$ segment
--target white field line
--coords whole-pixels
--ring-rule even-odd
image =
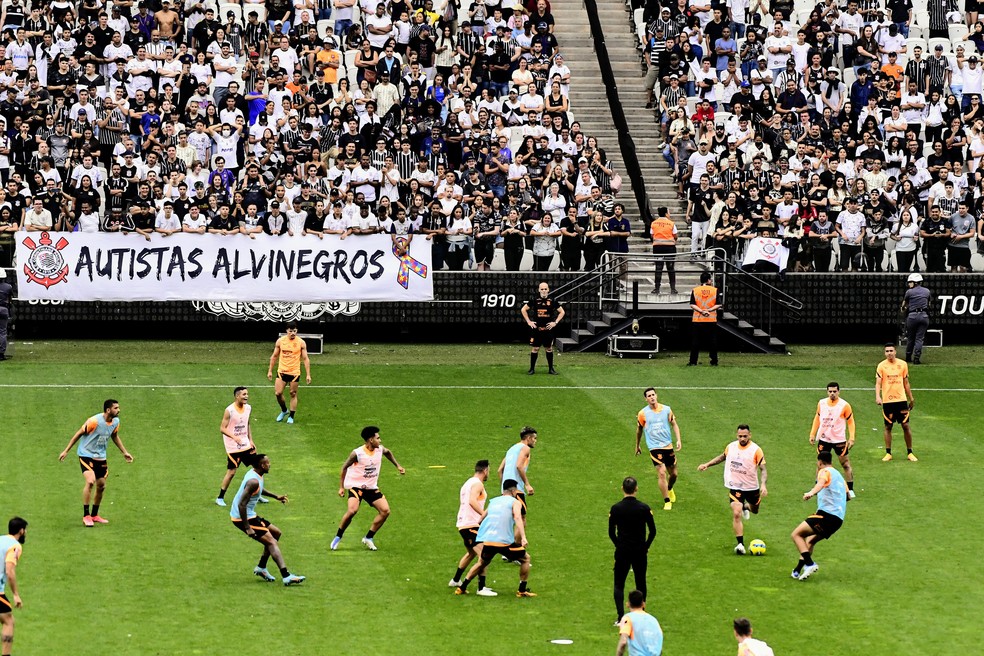
[[[352,390],[523,390],[550,391],[593,390],[641,390],[642,386],[569,386],[491,385],[301,385],[301,389]],[[111,383],[61,384],[0,384],[0,389],[8,388],[29,389],[119,388],[152,389],[223,389],[234,387],[238,381],[222,384],[205,383],[199,384],[133,384],[122,381]],[[761,391],[824,392],[824,387],[805,387],[707,386],[660,386],[657,390],[696,391]],[[968,393],[984,392],[984,388],[924,388],[912,387],[915,391],[945,393],[949,392]],[[873,391],[870,387],[857,388],[849,387],[841,387],[842,391]],[[266,386],[270,382],[264,381],[252,387]]]

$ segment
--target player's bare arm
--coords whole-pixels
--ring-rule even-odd
[[[521,309],[521,313],[527,325],[531,328],[536,329],[536,324],[529,317],[528,313],[529,309],[529,305],[525,303]]]
[[[115,431],[112,436],[112,440],[122,454],[126,463],[133,463],[133,457],[127,450],[123,444],[119,435]]]
[[[503,458],[497,470],[499,477],[501,481],[504,471],[505,463],[505,458]]]
[[[471,488],[469,499],[469,504],[472,509],[473,510],[480,515],[480,521],[485,518],[487,513],[484,508],[484,504],[481,498],[481,494],[484,489],[484,486],[475,485]]]
[[[287,495],[278,495],[271,491],[263,489],[262,496],[268,497],[276,500],[284,504],[288,504],[288,499]]]
[[[671,413],[669,421],[674,431],[676,437],[676,441],[675,450],[678,451],[682,449],[681,434],[679,427],[674,415]]]
[[[635,447],[635,455],[639,456],[642,452],[641,447],[641,440],[643,433],[643,427],[641,424],[637,424],[636,436]]]
[[[69,451],[78,441],[85,433],[86,428],[84,424],[75,434],[70,441],[63,451],[59,454],[59,460],[62,461],[65,459]]]
[[[301,357],[305,367],[306,375],[306,384],[311,384],[311,377],[310,361],[307,350],[305,345],[301,350]]]
[[[238,505],[238,509],[241,521],[245,522],[245,531],[247,536],[253,537],[255,533],[248,521],[247,514],[247,507],[249,499],[259,487],[259,483],[254,479],[250,479],[246,483]]]
[[[16,577],[16,564],[12,562],[7,562],[5,565],[5,569],[7,580],[7,585],[12,593],[15,607],[20,608],[24,605],[19,595]]]
[[[910,385],[908,376],[903,377],[903,384],[904,388],[908,401],[908,408],[911,410],[914,406],[914,397],[912,393]]]
[[[711,460],[705,463],[698,465],[698,471],[704,471],[709,468],[713,466],[717,465],[725,461],[726,457],[726,453],[723,453]]]
[[[526,492],[531,496],[534,495],[534,489],[528,480],[527,476],[527,472],[530,456],[530,446],[524,445],[521,449],[517,459],[517,470],[526,488]]]
[[[224,413],[222,421],[220,425],[220,432],[225,436],[238,442],[238,441],[234,434],[228,431],[229,424],[231,420],[231,416],[227,408],[227,410]]]
[[[760,496],[764,497],[768,495],[767,486],[767,477],[768,477],[765,458],[763,458],[759,465],[759,469],[761,473],[760,482]]]
[[[278,357],[279,358],[281,349],[278,343],[274,349],[270,360],[267,377],[269,381],[273,379],[273,369],[277,362]]]
[[[355,453],[353,451],[349,456],[344,463],[341,469],[340,476],[340,486],[337,494],[341,497],[345,497],[345,491],[344,482],[347,471],[357,460]]]
[[[876,405],[882,405],[881,392],[881,387],[882,381],[881,376],[876,375],[875,394]]]
[[[528,545],[523,518],[521,512],[522,504],[515,498],[512,509],[516,528],[520,538],[520,545],[524,547]]]
[[[391,462],[396,467],[398,471],[401,475],[405,474],[405,469],[399,464],[390,450],[384,447],[383,450],[383,456]]]

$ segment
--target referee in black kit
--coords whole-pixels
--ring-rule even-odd
[[[622,483],[623,499],[611,507],[609,518],[609,537],[615,546],[614,567],[614,598],[617,615],[616,626],[624,614],[624,586],[630,567],[633,571],[636,589],[640,591],[645,599],[647,590],[646,579],[648,550],[656,536],[656,527],[654,517],[650,507],[636,498],[638,483],[634,477],[626,477]]]
[[[553,365],[553,356],[554,330],[563,318],[565,314],[565,310],[559,302],[550,297],[550,289],[547,282],[540,282],[538,286],[538,294],[532,299],[525,302],[521,309],[521,313],[525,322],[530,329],[530,343],[531,347],[529,375],[534,375],[540,347],[545,346],[549,374],[558,375]]]

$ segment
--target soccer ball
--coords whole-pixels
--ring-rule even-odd
[[[763,541],[759,539],[754,539],[750,544],[749,553],[754,556],[762,556],[766,554],[766,545]]]

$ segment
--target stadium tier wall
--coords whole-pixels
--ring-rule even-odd
[[[518,310],[542,278],[556,289],[579,274],[547,273],[535,278],[526,273],[436,273],[434,303],[288,303],[94,302],[14,303],[13,318],[18,337],[83,337],[233,339],[268,335],[275,324],[297,319],[305,331],[325,333],[327,339],[380,339],[403,336],[421,341],[514,341],[524,334]],[[763,277],[805,304],[798,317],[772,317],[772,333],[790,343],[843,342],[877,342],[898,334],[900,302],[906,288],[904,275],[858,274],[790,275],[783,280],[767,275]],[[927,274],[925,284],[935,295],[930,327],[946,330],[946,342],[984,343],[984,274]],[[766,327],[769,322],[768,308],[762,297],[740,285],[725,283],[727,309],[753,325]],[[568,303],[568,319],[594,320],[602,318],[597,302]]]

